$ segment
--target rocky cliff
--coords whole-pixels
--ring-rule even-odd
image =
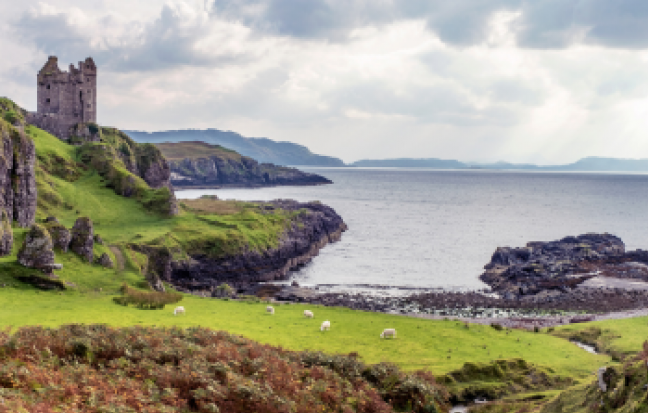
[[[187,259],[175,260],[170,256],[158,256],[159,273],[164,280],[185,291],[201,291],[214,295],[217,286],[224,282],[234,286],[239,286],[251,283],[286,279],[289,271],[297,269],[311,261],[326,244],[338,241],[347,227],[341,217],[331,208],[318,202],[302,203],[290,200],[281,200],[259,205],[259,208],[269,214],[278,209],[292,213],[290,223],[281,235],[277,246],[263,251],[248,249],[239,253],[215,258],[210,257],[205,254],[192,254]]]
[[[328,184],[332,182],[326,178],[316,174],[307,173],[294,168],[282,167],[267,163],[259,163],[253,159],[217,145],[212,145],[202,142],[184,142],[180,143],[164,143],[156,145],[168,160],[171,171],[171,181],[176,188],[189,187],[209,187],[213,188],[226,187],[252,187],[290,185],[311,185]]]
[[[21,113],[13,108],[9,107],[12,102],[0,101],[0,215],[1,219],[0,232],[0,255],[5,255],[9,253],[13,244],[11,222],[15,221],[20,227],[27,227],[34,223],[36,213],[37,195],[35,175],[36,152],[33,140],[23,132],[24,119]]]

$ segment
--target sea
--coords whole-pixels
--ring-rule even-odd
[[[648,249],[648,174],[576,173],[475,170],[434,170],[395,168],[301,168],[306,171],[319,174],[332,180],[335,184],[318,186],[289,186],[253,189],[205,189],[176,191],[179,199],[193,199],[205,194],[215,194],[221,199],[253,200],[294,199],[301,201],[318,200],[332,207],[343,217],[349,228],[339,242],[326,246],[311,263],[291,273],[290,277],[301,285],[333,290],[349,291],[358,290],[396,294],[438,289],[451,290],[479,290],[487,287],[478,278],[498,246],[520,247],[531,241],[548,241],[591,232],[615,234],[624,241],[627,249]]]

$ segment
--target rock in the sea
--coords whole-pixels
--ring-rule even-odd
[[[518,248],[503,247],[497,248],[480,279],[505,298],[511,299],[529,295],[534,295],[546,290],[555,290],[552,294],[543,294],[548,297],[575,287],[592,276],[597,267],[609,261],[618,260],[625,256],[625,246],[620,238],[609,234],[585,234],[576,237],[570,236],[557,241],[545,242],[529,242],[526,247]]]
[[[93,261],[94,233],[92,220],[86,217],[79,217],[76,221],[72,229],[72,237],[70,245],[70,250],[85,258],[91,264]]]
[[[11,253],[13,245],[13,232],[11,224],[10,219],[6,211],[2,208],[0,208],[0,256],[5,256]]]
[[[99,264],[106,268],[114,268],[114,263],[110,256],[106,253],[104,253],[98,258],[97,263]]]
[[[64,252],[67,252],[72,238],[71,232],[56,220],[56,221],[51,220],[43,224],[50,234],[53,242],[54,247],[59,249]]]
[[[49,269],[54,263],[55,257],[52,240],[49,233],[45,227],[38,224],[34,224],[27,234],[23,244],[18,254],[18,262],[24,266],[32,268],[43,269]]]

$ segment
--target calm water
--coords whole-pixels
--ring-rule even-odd
[[[216,194],[222,199],[259,200],[290,198],[302,201],[319,200],[335,208],[350,227],[340,242],[326,247],[313,262],[292,276],[301,283],[313,285],[338,284],[349,286],[364,284],[408,287],[483,288],[478,276],[497,246],[523,246],[528,241],[544,241],[587,232],[608,232],[621,237],[629,249],[648,248],[648,175],[501,172],[497,171],[434,171],[428,170],[307,168],[333,180],[335,185],[311,187],[283,187],[259,189],[195,190],[177,191],[178,198],[196,198],[203,194]]]

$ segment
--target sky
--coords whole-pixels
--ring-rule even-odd
[[[589,156],[648,159],[648,0],[150,0],[0,1],[0,93],[32,111],[36,106],[36,74],[50,55],[57,55],[62,69],[91,55],[98,66],[98,120],[101,125],[146,131],[213,128],[306,145],[315,153],[340,157],[345,161],[406,157],[454,159],[471,162],[507,161],[558,165]]]

